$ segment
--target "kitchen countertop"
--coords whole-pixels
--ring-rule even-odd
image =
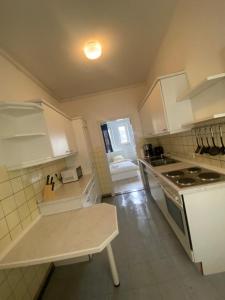
[[[84,208],[67,212],[54,215],[40,217],[29,230],[26,231],[18,240],[11,244],[7,252],[4,253],[0,259],[0,269],[12,268],[40,264],[74,258],[100,252],[119,234],[117,220],[116,207],[108,204],[98,204],[88,208]]]
[[[38,204],[40,204],[42,205],[49,204],[54,201],[61,201],[79,198],[85,193],[87,187],[91,180],[92,180],[93,176],[92,174],[87,174],[89,175],[84,175],[82,178],[77,181],[63,184],[56,190],[53,198],[52,199],[44,200]]]
[[[217,168],[201,164],[198,164],[191,161],[185,160],[179,157],[173,156],[168,156],[178,160],[179,160],[179,162],[171,164],[160,166],[153,167],[147,161],[142,158],[139,158],[139,162],[140,161],[146,165],[152,172],[162,180],[169,185],[174,189],[180,194],[184,194],[197,192],[221,187],[225,185],[225,181],[218,182],[201,185],[194,186],[190,186],[181,188],[176,185],[164,176],[161,174],[163,173],[171,171],[178,170],[195,166],[200,166],[198,167],[206,168],[210,170],[224,174],[224,172],[223,172]]]

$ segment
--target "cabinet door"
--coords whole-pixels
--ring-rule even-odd
[[[142,126],[143,134],[147,137],[153,135],[154,133],[152,121],[150,100],[150,96],[149,96],[143,106],[139,112],[141,122]]]
[[[64,126],[65,130],[68,143],[70,152],[73,153],[76,151],[75,137],[75,133],[72,125],[72,121],[66,118],[64,120]]]
[[[44,113],[47,127],[50,140],[54,157],[65,155],[70,153],[69,147],[66,134],[65,127],[65,117],[53,109],[45,105],[44,106]]]
[[[161,91],[161,87],[160,80],[155,86],[152,91],[150,95],[150,102],[149,102],[152,119],[152,122],[155,135],[156,134],[160,134],[168,131],[167,118],[164,103],[163,97]]]

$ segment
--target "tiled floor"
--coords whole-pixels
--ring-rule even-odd
[[[138,191],[144,188],[143,187],[143,186],[140,175],[139,176],[130,178],[117,181],[113,182],[113,189],[115,194],[119,194],[127,192]]]
[[[114,299],[129,300],[218,300],[225,299],[225,273],[221,274],[204,277],[198,273],[188,258],[156,206],[152,200],[148,201],[144,191],[141,191],[106,199],[108,203],[116,204],[118,211],[120,234],[112,243],[117,261],[121,284],[119,288],[115,288],[112,283],[107,258],[105,251],[93,257],[94,261],[56,268],[42,300],[88,300],[110,300]]]

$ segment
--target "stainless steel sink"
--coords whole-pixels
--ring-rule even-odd
[[[179,161],[174,159],[165,157],[165,158],[154,160],[149,163],[154,167],[155,166],[159,166],[171,164],[179,162]]]

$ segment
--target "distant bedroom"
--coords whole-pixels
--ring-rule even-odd
[[[133,130],[131,123],[128,117],[123,119],[119,119],[102,123],[101,127],[109,169],[112,181],[113,186],[114,194],[120,194],[139,190],[144,189],[141,180],[140,173],[137,161],[137,157],[136,148]]]

